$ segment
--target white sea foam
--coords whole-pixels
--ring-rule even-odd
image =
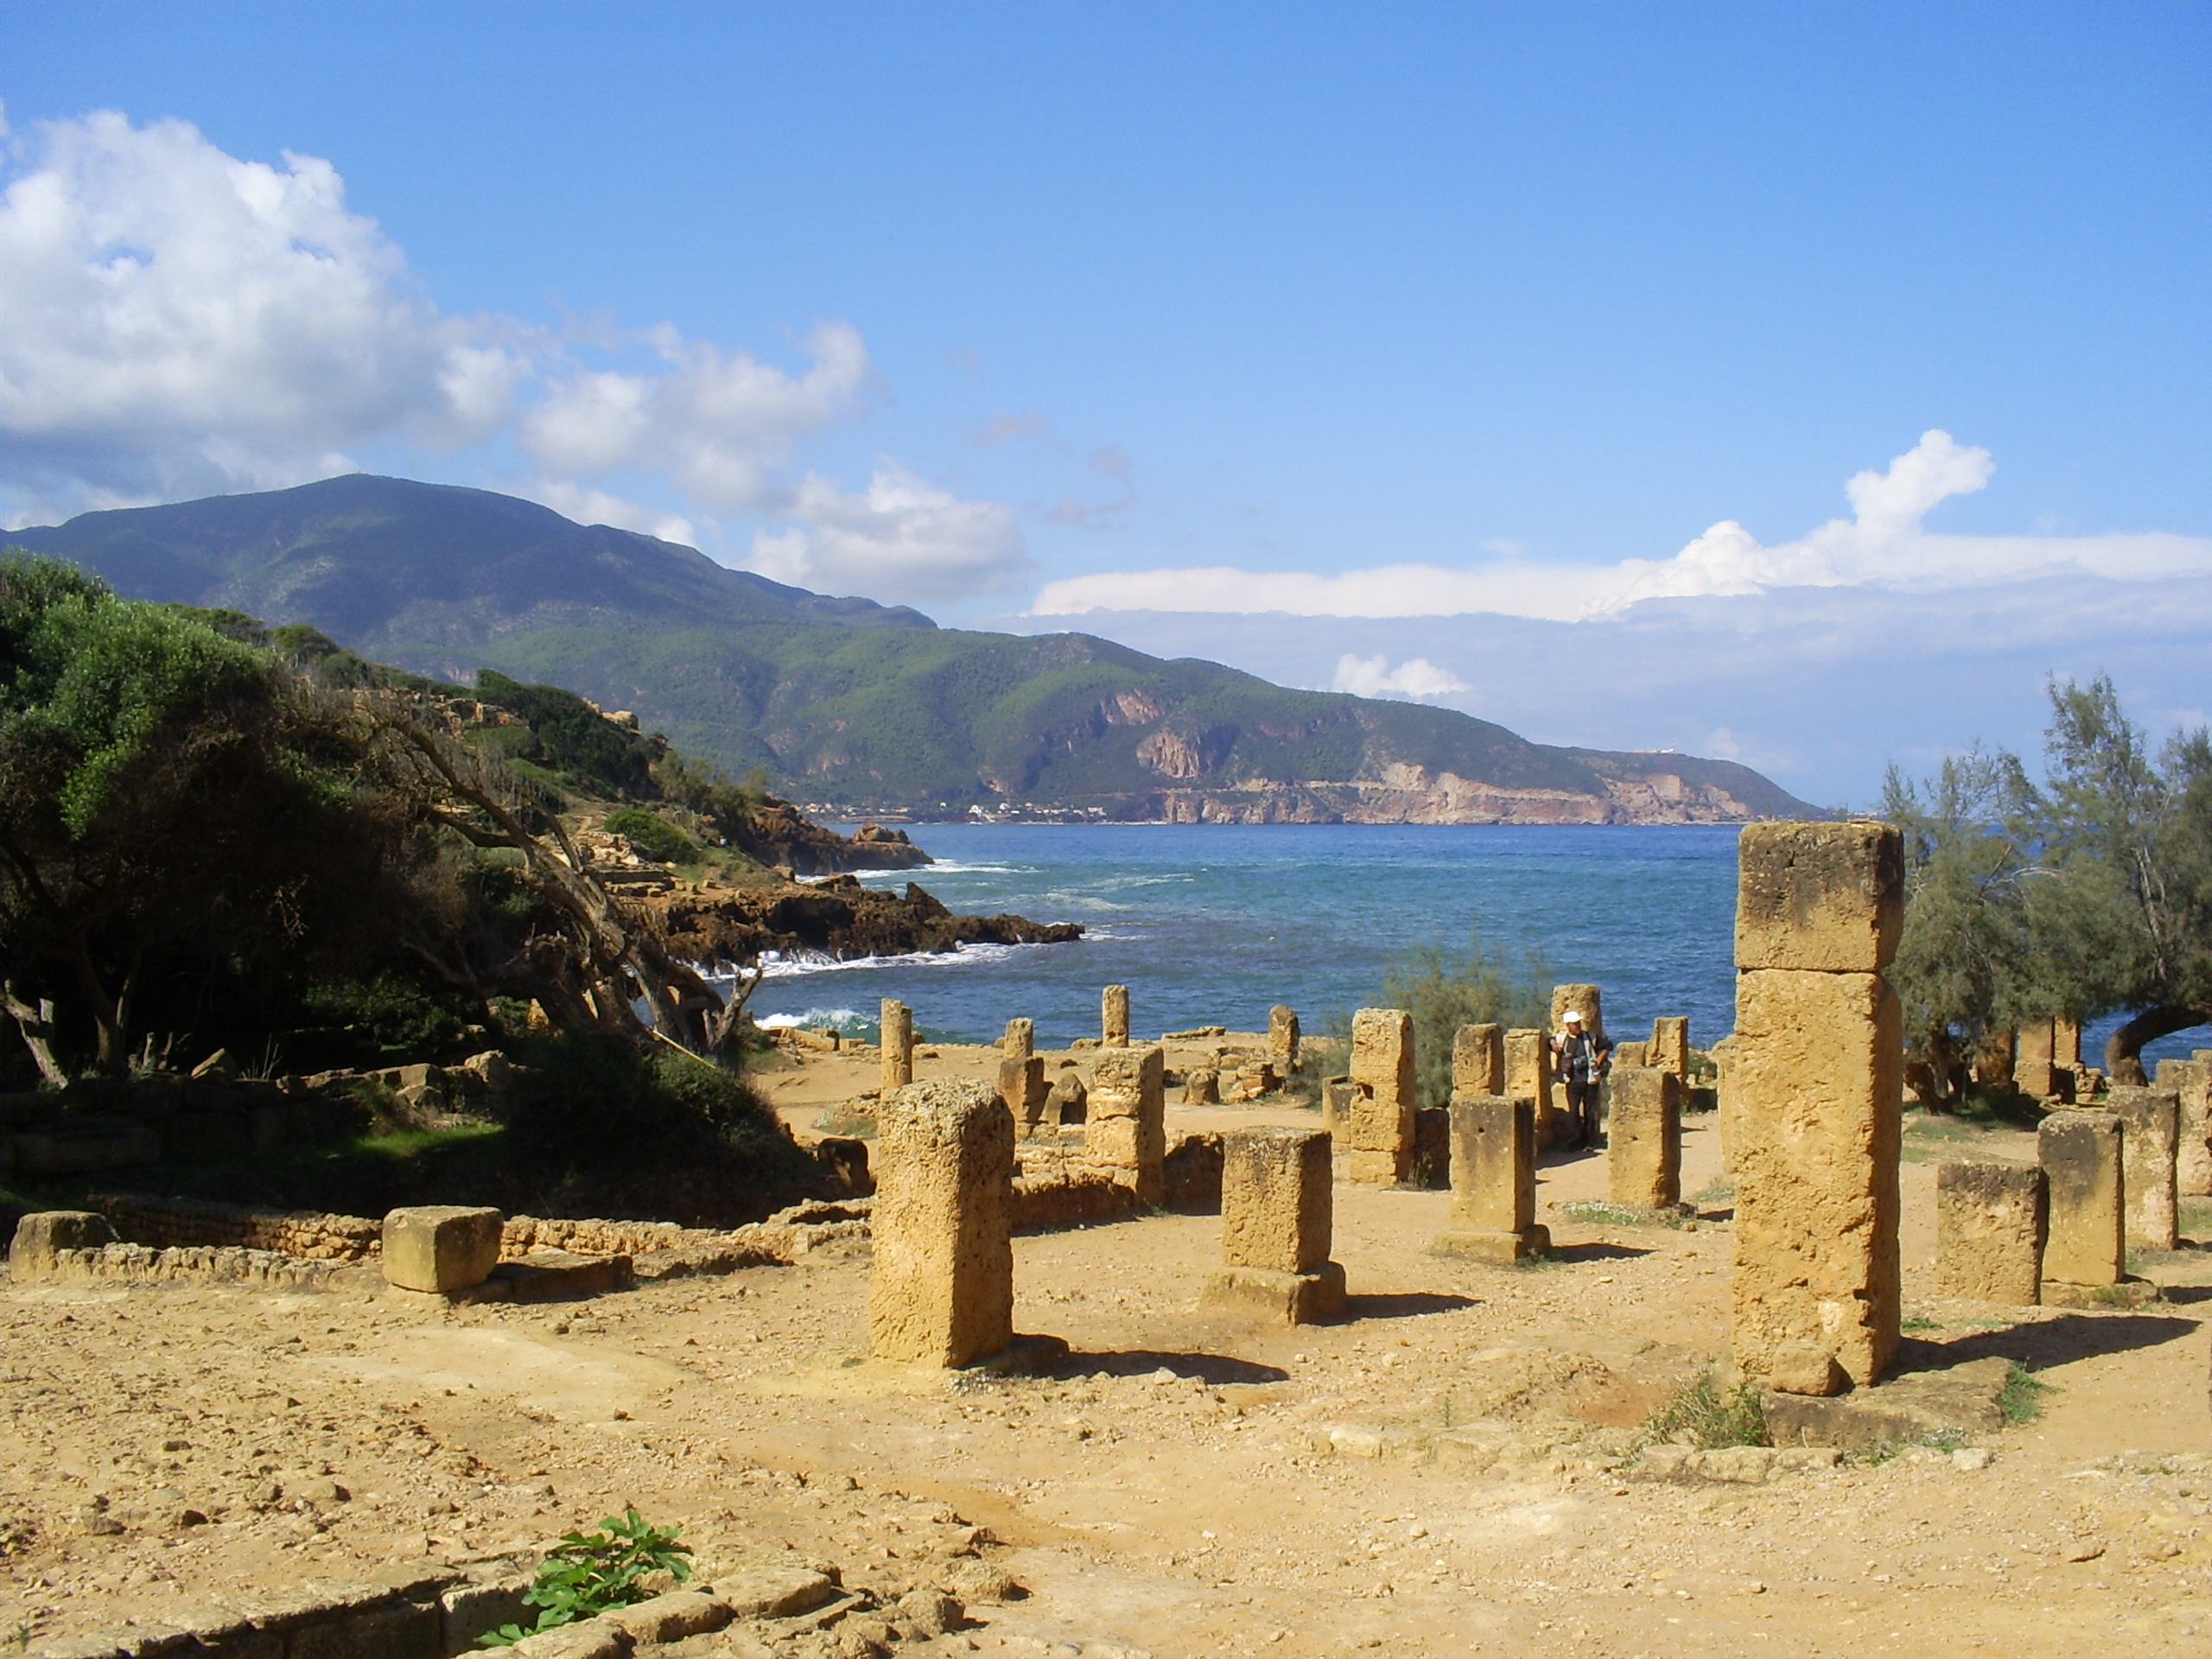
[[[804,1027],[814,1029],[836,1028],[840,1030],[874,1023],[864,1020],[857,1010],[848,1008],[811,1007],[799,1014],[776,1014],[761,1016],[756,1023],[764,1029]]]
[[[883,968],[946,967],[971,967],[1010,960],[1015,952],[1039,947],[1019,944],[969,944],[944,951],[840,958],[816,951],[785,953],[762,952],[760,963],[764,979],[779,980],[834,972]],[[727,969],[702,970],[710,982],[726,985],[743,976]]]

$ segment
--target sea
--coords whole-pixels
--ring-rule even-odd
[[[841,961],[810,957],[773,962],[751,1006],[762,1024],[831,1027],[872,1041],[880,999],[895,996],[912,1007],[918,1035],[945,1043],[995,1040],[1013,1016],[1033,1018],[1043,1046],[1098,1033],[1100,988],[1116,982],[1130,987],[1133,1030],[1145,1035],[1208,1025],[1263,1031],[1271,1005],[1289,1004],[1310,1033],[1346,1028],[1352,1009],[1379,1003],[1386,973],[1427,945],[1462,952],[1472,941],[1520,966],[1539,963],[1548,982],[1588,981],[1601,986],[1607,1030],[1616,1039],[1645,1034],[1655,1015],[1688,1015],[1692,1042],[1702,1048],[1732,1029],[1732,931],[1738,830],[1732,826],[1084,825],[948,823],[911,831],[938,861],[915,871],[861,873],[864,884],[897,889],[915,880],[957,913],[1016,913],[1034,920],[1081,922],[1086,937],[1074,944],[972,947],[943,953]],[[2145,1052],[2149,1062],[2212,1041],[2202,1030],[2164,1039]],[[2116,1020],[2084,1031],[2084,1058],[2092,1058]]]

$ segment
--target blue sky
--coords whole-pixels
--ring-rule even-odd
[[[817,588],[908,601],[970,626],[1085,628],[1301,683],[1427,697],[1555,741],[1738,753],[1815,800],[1868,799],[1887,758],[1917,765],[1977,735],[2033,747],[2043,675],[2110,668],[2153,726],[2203,719],[2212,601],[2207,272],[2212,270],[2212,16],[2200,6],[301,6],[0,5],[0,89],[10,131],[0,222],[0,507],[18,524],[98,505],[280,485],[355,466],[512,490]]]

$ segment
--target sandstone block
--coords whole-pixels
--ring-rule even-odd
[[[383,1273],[387,1283],[400,1289],[444,1294],[468,1290],[485,1282],[499,1262],[503,1218],[498,1209],[473,1206],[410,1206],[389,1211],[383,1222]]]
[[[1102,1046],[1107,1047],[1124,1047],[1128,1045],[1130,1027],[1129,995],[1127,985],[1107,985],[1102,992]]]
[[[878,1106],[877,1188],[872,1218],[873,1263],[868,1306],[871,1350],[880,1359],[950,1368],[965,1366],[1005,1350],[1013,1340],[1012,1186],[1015,1170],[1014,1117],[996,1092],[976,1082],[944,1080],[908,1085],[887,1094]]]
[[[2177,1244],[2177,1160],[2179,1102],[2177,1090],[2114,1084],[2105,1104],[2120,1121],[2122,1128],[2124,1204],[2127,1243],[2140,1249],[2172,1250]]]
[[[1532,1098],[1484,1096],[1454,1100],[1451,1110],[1452,1142],[1450,1164],[1452,1197],[1451,1220],[1455,1230],[1519,1234],[1532,1226],[1535,1217],[1536,1105]]]
[[[1192,1067],[1186,1074],[1185,1087],[1185,1103],[1190,1105],[1218,1104],[1221,1099],[1218,1071],[1211,1066]]]
[[[1654,1067],[1616,1067],[1610,1078],[1607,1128],[1610,1202],[1624,1208],[1655,1211],[1676,1208],[1681,1204],[1681,1082],[1675,1073]]]
[[[1009,1057],[1026,1058],[1034,1052],[1034,1020],[1026,1017],[1017,1017],[1007,1020],[1002,1042],[1003,1052]]]
[[[18,1221],[8,1255],[14,1274],[20,1280],[50,1268],[59,1250],[99,1249],[118,1242],[116,1231],[105,1215],[86,1211],[49,1211],[28,1213]]]
[[[1594,984],[1576,982],[1554,986],[1552,992],[1549,1029],[1555,1033],[1561,1026],[1565,1014],[1571,1009],[1579,1014],[1583,1029],[1592,1035],[1602,1038],[1605,1032],[1600,988]]]
[[[1352,1153],[1370,1156],[1354,1160],[1351,1179],[1371,1184],[1390,1184],[1404,1180],[1410,1173],[1415,1135],[1415,1062],[1412,1018],[1403,1009],[1369,1009],[1357,1010],[1353,1021],[1350,1076],[1353,1085],[1349,1141]],[[1383,1157],[1389,1158],[1389,1175],[1382,1176]]]
[[[2023,1021],[2016,1029],[2012,1076],[2015,1088],[2033,1098],[2050,1098],[2058,1092],[2054,1053],[2054,1020],[2048,1016]]]
[[[1088,1091],[1085,1154],[1091,1163],[1130,1173],[1141,1203],[1158,1204],[1165,1189],[1162,1168],[1165,1155],[1164,1052],[1157,1045],[1139,1050],[1124,1047],[1101,1050]]]
[[[1454,1038],[1452,1075],[1453,1096],[1497,1096],[1507,1093],[1503,1029],[1497,1024],[1476,1024],[1459,1027]]]
[[[1310,1323],[1342,1313],[1347,1300],[1345,1279],[1341,1265],[1327,1261],[1312,1274],[1294,1274],[1243,1267],[1224,1267],[1210,1273],[1201,1290],[1200,1306],[1236,1313],[1262,1320],[1292,1325]]]
[[[1085,1123],[1087,1116],[1088,1089],[1080,1074],[1071,1064],[1065,1066],[1051,1087],[1047,1105],[1048,1116],[1052,1122],[1062,1127]]]
[[[2053,1016],[2051,1054],[2053,1067],[2069,1071],[2080,1071],[2082,1065],[2080,1045],[2081,1029],[2079,1020],[2062,1014]]]
[[[1540,1115],[1550,1103],[1550,1056],[1544,1032],[1517,1027],[1504,1033],[1505,1080],[1503,1092],[1511,1097],[1529,1096],[1536,1101]]]
[[[1738,842],[1739,875],[1735,947],[1738,968],[1873,973],[1886,966],[1894,956],[1904,918],[1904,864],[1901,833],[1893,826],[1864,820],[1841,823],[1770,823],[1745,825]]]
[[[1325,1131],[1282,1128],[1255,1128],[1232,1130],[1224,1136],[1222,1201],[1224,1265],[1300,1274],[1316,1272],[1330,1257],[1332,1211],[1332,1165],[1331,1139]]]
[[[1763,1377],[1783,1344],[1802,1341],[1827,1351],[1858,1386],[1876,1381],[1895,1352],[1901,1316],[1898,1240],[1903,1051],[1900,1009],[1895,995],[1878,974],[1758,969],[1738,973],[1735,1040],[1730,1053],[1731,1154],[1738,1182],[1732,1339],[1738,1366]]]
[[[880,1006],[881,1089],[886,1092],[913,1082],[913,1030],[911,1007],[896,999],[884,998]]]
[[[1287,1075],[1296,1070],[1300,1058],[1301,1036],[1299,1019],[1294,1010],[1285,1005],[1275,1005],[1269,1011],[1268,1057]]]
[[[1649,1046],[1645,1041],[1636,1039],[1625,1039],[1614,1046],[1611,1065],[1615,1067],[1643,1068],[1649,1064]]]
[[[1001,1097],[1015,1117],[1024,1135],[1031,1134],[1044,1121],[1049,1089],[1045,1077],[1043,1058],[1033,1054],[1007,1054],[1002,1056],[997,1069],[997,1088]]]
[[[2189,1060],[2160,1060],[2156,1073],[2157,1087],[2176,1092],[2177,1106],[2177,1192],[2182,1196],[2212,1195],[2212,1064],[2201,1057]]]
[[[2068,1109],[2053,1112],[2044,1119],[2038,1129],[2038,1160],[2047,1179],[2047,1232],[2043,1269],[2044,1281],[2082,1286],[2106,1286],[2120,1282],[2126,1264],[2122,1125],[2111,1112]]]
[[[1686,1016],[1661,1016],[1655,1019],[1648,1049],[1648,1064],[1672,1071],[1679,1077],[1688,1080],[1689,1066],[1688,1021]]]
[[[1850,1382],[1833,1355],[1825,1348],[1808,1342],[1783,1343],[1773,1351],[1765,1378],[1768,1388],[1778,1393],[1802,1396],[1824,1397],[1842,1393]]]
[[[1955,1160],[1943,1163],[1937,1171],[1937,1287],[1939,1295],[2016,1306],[2032,1306],[2039,1300],[2046,1220],[2046,1180],[2040,1166],[1994,1160]]]
[[[1511,1231],[1465,1229],[1454,1226],[1435,1236],[1429,1247],[1431,1254],[1507,1264],[1542,1255],[1552,1248],[1548,1229],[1540,1224]]]

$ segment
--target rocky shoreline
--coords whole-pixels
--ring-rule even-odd
[[[710,964],[752,965],[766,952],[817,952],[839,958],[937,952],[971,944],[1036,944],[1072,942],[1084,937],[1084,927],[1075,923],[1039,923],[1017,915],[958,916],[925,889],[910,881],[903,894],[865,887],[854,875],[840,874],[819,881],[747,887],[682,887],[632,899],[654,913],[669,948],[685,960]]]

